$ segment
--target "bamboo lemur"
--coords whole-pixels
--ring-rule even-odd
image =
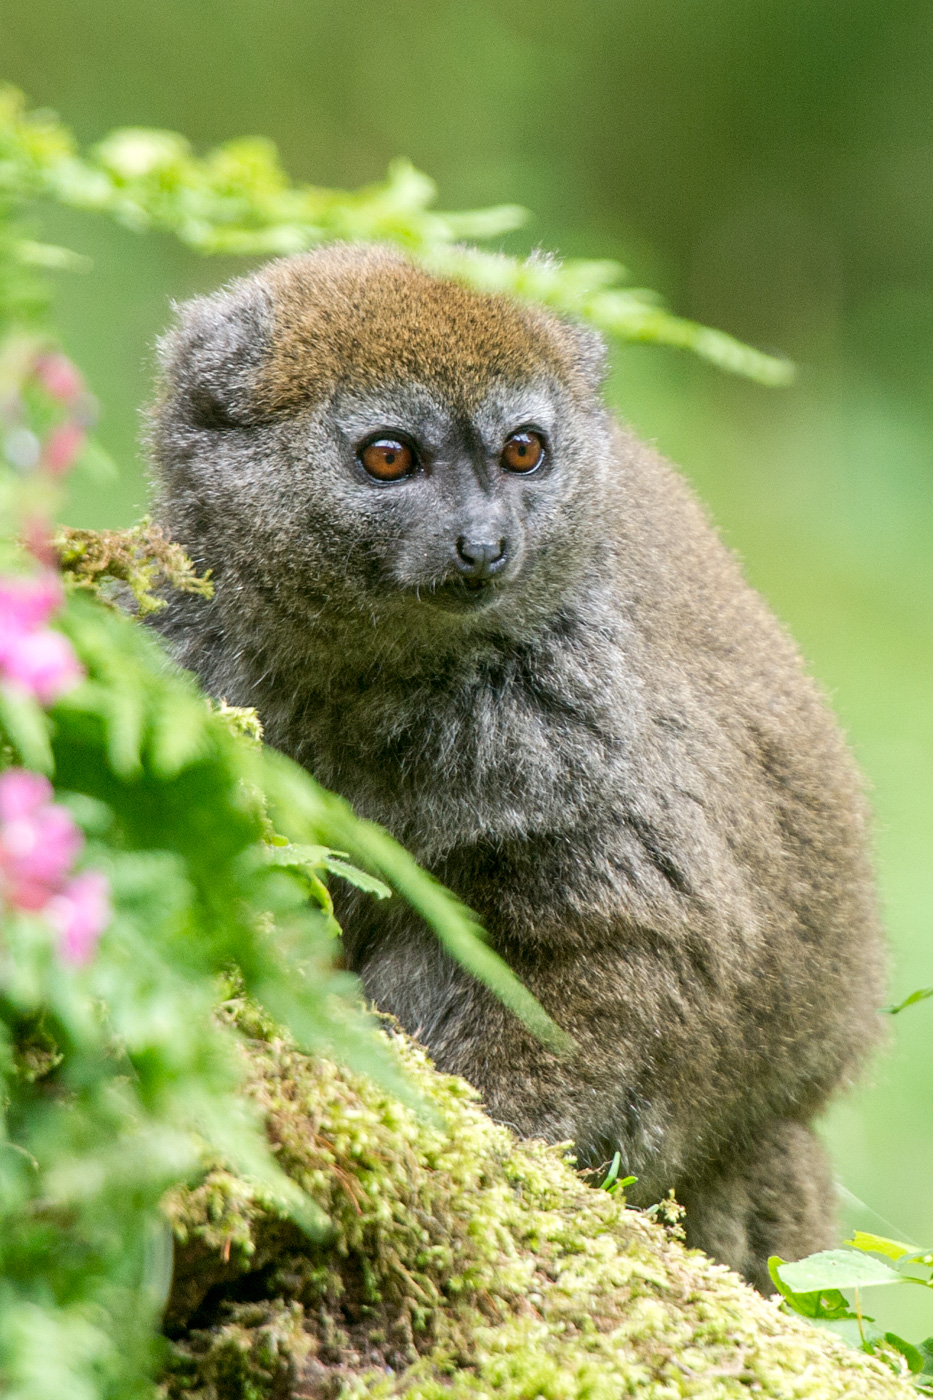
[[[479,915],[495,946],[577,1044],[570,1059],[553,1055],[449,959],[402,901],[343,900],[346,954],[373,1000],[424,1041],[440,1068],[463,1075],[481,1090],[490,1114],[523,1134],[574,1142],[580,1164],[600,1165],[618,1150],[638,1204],[674,1188],[687,1209],[688,1239],[768,1290],[767,1255],[796,1258],[828,1242],[832,1186],[811,1122],[876,1036],[881,954],[861,788],[843,738],[787,636],[740,572],[679,475],[613,419],[599,398],[605,351],[596,334],[534,308],[433,277],[384,247],[337,246],[280,261],[184,307],[161,345],[162,389],[150,421],[160,520],[216,583],[213,602],[177,595],[157,625],[211,694],[258,708],[268,739],[389,830]]]

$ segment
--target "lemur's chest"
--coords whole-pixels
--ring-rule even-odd
[[[280,713],[265,715],[268,737],[312,770],[320,780],[349,799],[361,813],[384,824],[421,856],[486,838],[507,839],[572,824],[624,781],[624,771],[637,747],[632,712],[603,706],[596,686],[586,695],[566,684],[554,669],[488,665],[471,670],[398,680],[383,674],[363,679]]]

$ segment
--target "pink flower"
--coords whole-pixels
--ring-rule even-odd
[[[0,647],[0,666],[5,678],[31,693],[44,705],[49,705],[83,678],[84,672],[77,659],[70,642],[61,634],[50,629],[45,629],[12,640],[5,648]]]
[[[26,770],[12,769],[0,775],[0,892],[7,904],[28,911],[41,911],[58,934],[60,955],[65,962],[82,965],[93,955],[98,939],[112,918],[108,880],[101,872],[87,871],[68,878],[71,867],[85,840],[66,808],[53,802],[53,790],[46,778]]]
[[[0,776],[0,822],[7,822],[30,816],[53,799],[53,788],[47,778],[31,771],[19,769],[9,769]]]
[[[79,397],[83,390],[83,379],[76,367],[66,356],[59,352],[51,352],[40,357],[35,361],[34,370],[37,379],[50,396],[62,403],[69,403]]]
[[[59,894],[50,899],[45,908],[46,915],[59,934],[59,948],[62,958],[67,962],[79,965],[86,963],[94,953],[99,937],[112,919],[108,879],[100,872],[86,871],[73,878]]]
[[[24,519],[22,532],[24,544],[29,552],[47,571],[57,566],[57,559],[51,544],[51,527],[48,518],[40,514],[32,513]]]
[[[0,639],[8,633],[20,634],[43,626],[64,601],[64,591],[60,579],[49,570],[31,578],[11,577],[0,579]]]
[[[0,677],[21,687],[47,706],[79,681],[84,673],[70,643],[64,636],[43,626],[64,600],[61,581],[49,571],[30,579],[10,578],[0,579]]]
[[[83,449],[86,441],[86,429],[76,422],[65,422],[52,429],[42,446],[42,464],[54,476],[62,475],[71,468]]]
[[[38,775],[13,768],[0,776],[0,886],[7,901],[23,909],[41,910],[63,885],[74,861],[84,844],[84,838],[67,809],[53,803],[50,783]]]

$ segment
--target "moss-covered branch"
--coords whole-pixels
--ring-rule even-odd
[[[753,1394],[783,1400],[910,1396],[911,1387],[880,1361],[857,1354],[835,1337],[781,1313],[726,1270],[684,1247],[664,1228],[625,1208],[622,1198],[585,1185],[558,1149],[521,1142],[485,1117],[466,1083],[434,1072],[420,1050],[402,1036],[392,1035],[393,1053],[444,1121],[428,1124],[365,1079],[300,1054],[261,1017],[240,1003],[226,1009],[249,1037],[250,1091],[263,1110],[280,1165],[321,1205],[332,1223],[331,1234],[311,1243],[251,1186],[217,1166],[195,1190],[175,1192],[168,1205],[177,1240],[175,1280],[166,1321],[172,1356],[162,1385],[169,1400],[268,1400],[293,1396],[405,1396],[415,1400],[466,1400],[493,1394],[512,1400],[601,1400],[626,1395],[717,1400]]]
[[[59,527],[52,540],[52,547],[65,582],[69,587],[88,591],[106,599],[108,582],[125,585],[132,594],[139,617],[146,616],[166,605],[156,591],[164,586],[209,598],[214,594],[209,575],[199,576],[182,548],[168,539],[160,527],[144,519],[129,529],[104,531]]]

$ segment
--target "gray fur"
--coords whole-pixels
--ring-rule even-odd
[[[444,286],[432,281],[430,326],[418,319],[423,275],[381,252],[344,250],[284,262],[186,307],[162,344],[163,386],[150,426],[160,520],[217,583],[213,603],[179,596],[155,622],[212,694],[259,709],[269,739],[391,831],[478,913],[496,946],[579,1047],[570,1059],[555,1058],[455,966],[402,902],[339,896],[348,960],[375,1001],[425,1042],[440,1068],[462,1074],[481,1090],[491,1114],[523,1134],[574,1140],[581,1165],[597,1166],[621,1151],[623,1171],[639,1176],[632,1199],[648,1204],[673,1187],[688,1208],[688,1237],[768,1290],[767,1254],[794,1258],[828,1243],[833,1212],[826,1168],[809,1124],[876,1037],[881,957],[861,791],[843,740],[789,640],[716,537],[683,480],[611,417],[595,395],[601,360],[587,331],[488,298],[525,358],[522,375],[477,351],[468,326],[434,373]],[[307,278],[315,279],[306,344],[316,344],[313,317],[349,344],[355,316],[401,324],[406,372],[392,353],[354,382],[351,357],[326,388],[326,355],[310,366],[304,400],[299,349],[273,384],[286,314]],[[425,471],[387,486],[366,478],[353,452],[367,432],[404,428],[424,449]],[[462,588],[451,563],[456,539],[475,529],[510,542],[506,570],[477,597]],[[528,478],[506,475],[497,464],[504,436],[531,421],[550,438],[549,464]],[[483,323],[483,298],[452,286],[456,316]]]

